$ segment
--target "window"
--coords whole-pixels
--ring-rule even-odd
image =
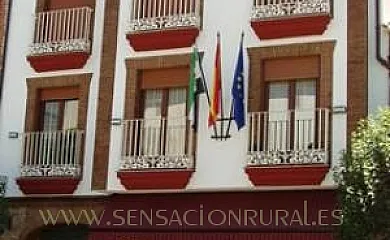
[[[153,89],[144,91],[143,116],[144,121],[143,130],[143,154],[150,155],[176,155],[185,153],[186,139],[186,88],[171,88],[169,89]]]
[[[43,106],[42,112],[44,113],[41,115],[41,130],[46,131],[68,130],[77,128],[78,120],[78,107],[79,101],[76,99],[72,99],[70,100],[49,100],[41,102]]]
[[[267,136],[268,142],[268,150],[279,150],[300,149],[305,149],[312,148],[315,140],[316,126],[316,107],[317,103],[316,84],[316,80],[304,80],[300,81],[271,82],[268,86],[268,97],[267,101],[268,113],[268,132]]]

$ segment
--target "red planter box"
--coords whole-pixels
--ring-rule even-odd
[[[79,69],[84,67],[91,53],[83,52],[71,52],[69,53],[62,53],[46,55],[42,55],[28,56],[27,59],[32,67],[37,72],[42,72],[62,70],[73,69]]]
[[[116,174],[124,187],[129,190],[154,189],[185,189],[194,171],[195,170],[171,170],[149,171],[121,171]]]
[[[322,35],[325,31],[331,19],[331,16],[315,16],[311,17],[302,17],[282,19],[276,19],[261,21],[252,21],[251,25],[257,36],[261,39],[273,39],[291,37],[311,35]]]
[[[177,29],[159,30],[155,31],[143,32],[131,33],[127,34],[127,38],[130,44],[135,51],[148,51],[166,49],[180,48],[187,47],[191,47],[195,43],[196,39],[199,34],[199,29],[194,27],[193,28]]]
[[[21,191],[25,194],[73,194],[81,180],[80,178],[64,177],[21,177],[16,180],[17,184],[18,184]]]
[[[252,183],[256,186],[290,186],[313,185],[320,185],[323,180],[328,172],[330,168],[326,165],[313,165],[301,166],[293,165],[291,166],[286,166],[264,167],[247,167],[245,170],[249,177]]]

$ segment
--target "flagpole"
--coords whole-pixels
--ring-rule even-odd
[[[233,118],[232,113],[233,115],[234,101],[233,99],[231,102],[231,106],[229,116],[228,126],[226,132],[226,136],[229,134],[232,120]]]
[[[221,133],[221,137],[220,135],[221,140],[223,140],[224,124],[224,116],[223,99],[223,88],[222,81],[222,77],[221,75],[220,90],[220,101],[221,119],[220,123]],[[220,33],[218,30],[217,36],[217,40],[219,44],[220,48],[222,48],[221,39],[220,37]],[[222,49],[220,51],[220,60],[219,58],[220,64],[220,69],[222,66]],[[222,71],[222,69],[221,69],[218,71]]]
[[[205,81],[205,76],[202,64],[201,59],[199,52],[197,52],[198,56],[198,61],[201,72],[203,85],[205,89],[207,99],[209,108],[210,110],[211,105],[211,101],[209,93],[209,91],[206,80]],[[213,128],[215,136],[217,135],[217,130],[215,125],[213,125]]]
[[[227,127],[226,135],[229,134],[232,120],[233,120],[233,116],[232,116],[234,109],[234,99],[232,99],[231,103],[231,107],[229,116],[228,129]],[[243,43],[244,33],[243,31],[241,35],[241,41],[240,39],[241,43],[239,44],[242,44]],[[233,85],[234,83],[234,78],[233,80]]]

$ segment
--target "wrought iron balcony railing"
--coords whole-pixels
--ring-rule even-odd
[[[133,2],[131,20],[129,29],[129,33],[133,32],[157,30],[172,29],[187,27],[199,27],[201,22],[200,9],[201,0],[134,0]]]
[[[189,126],[187,118],[162,118],[160,119],[144,119],[128,120],[123,123],[122,158],[120,171],[133,170],[173,169],[184,169],[193,168],[194,160],[194,148],[193,131]]]
[[[29,132],[23,134],[23,154],[21,170],[21,177],[78,177],[81,173],[81,161],[84,131],[80,130],[63,130],[65,131],[41,132]]]
[[[252,11],[252,20],[269,20],[275,18],[281,18],[298,17],[305,16],[328,15],[332,15],[332,0],[254,0],[254,3]]]
[[[319,163],[324,164],[328,163],[330,113],[328,109],[314,109],[312,110],[300,110],[280,112],[258,112],[249,114],[249,135],[248,166],[278,165],[289,164],[293,165],[300,164],[314,164]]]
[[[91,44],[91,39],[92,9],[88,7],[83,7],[79,8],[64,9],[41,12],[37,14],[35,22],[35,30],[34,41],[30,48],[30,55],[37,55],[64,52],[75,52],[79,51],[86,52],[90,52]]]

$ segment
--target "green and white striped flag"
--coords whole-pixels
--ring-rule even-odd
[[[204,92],[205,91],[203,83],[203,76],[201,67],[200,62],[201,62],[199,53],[197,48],[195,46],[191,55],[190,69],[189,90],[188,99],[189,105],[189,113],[188,117],[194,129],[196,129],[197,125],[196,103],[197,95]]]

